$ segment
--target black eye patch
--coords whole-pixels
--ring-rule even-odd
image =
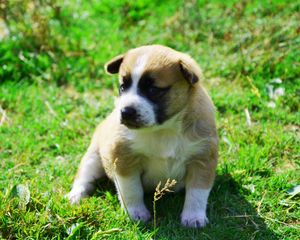
[[[154,101],[158,100],[162,100],[160,99],[167,93],[170,88],[171,87],[164,88],[160,88],[153,86],[152,86],[147,89],[147,96],[150,100]]]
[[[119,89],[119,93],[120,95],[128,89],[129,89],[132,84],[132,80],[130,76],[126,76],[122,77],[122,79],[123,83],[120,85]]]
[[[153,102],[155,102],[159,100],[167,93],[170,88],[170,87],[161,88],[159,87],[154,86],[154,78],[146,74],[141,77],[141,78],[138,85],[139,92],[144,96],[145,96],[150,100]]]

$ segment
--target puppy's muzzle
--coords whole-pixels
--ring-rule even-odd
[[[137,111],[134,107],[123,107],[125,108],[121,109],[121,123],[125,125],[130,128],[138,128],[142,125],[141,124],[139,121]]]

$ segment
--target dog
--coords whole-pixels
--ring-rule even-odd
[[[147,222],[151,216],[144,203],[143,197],[144,192],[153,191],[159,182],[163,182],[169,179],[176,179],[175,191],[185,188],[185,200],[181,216],[182,225],[195,228],[204,227],[208,222],[206,215],[206,210],[209,194],[214,182],[218,156],[218,140],[215,119],[215,108],[209,96],[201,84],[202,72],[197,63],[188,55],[161,45],[149,45],[136,48],[115,57],[105,65],[105,69],[108,74],[118,74],[120,83],[119,94],[114,110],[97,128],[94,134],[90,145],[82,160],[71,191],[68,196],[71,203],[78,203],[80,199],[91,194],[95,187],[95,181],[107,175],[115,183],[121,205],[128,214],[132,220]]]

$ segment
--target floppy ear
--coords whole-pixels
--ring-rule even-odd
[[[119,72],[119,69],[124,57],[124,54],[120,54],[122,55],[119,55],[115,57],[109,61],[105,64],[105,71],[110,74],[115,74]]]
[[[179,60],[180,70],[184,78],[192,85],[198,82],[202,77],[202,73],[200,68],[196,62],[191,58],[189,56],[185,56],[185,57]]]

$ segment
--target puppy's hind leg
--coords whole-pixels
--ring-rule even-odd
[[[215,176],[215,171],[217,163],[217,157],[216,144],[212,143],[210,148],[206,154],[195,157],[194,161],[190,163],[187,168],[186,185],[186,193],[184,207],[181,216],[181,222],[184,226],[193,228],[204,227],[208,222],[206,215],[207,200],[209,196],[210,190],[212,187]]]
[[[97,144],[93,143],[90,146],[82,159],[75,179],[73,185],[72,189],[67,196],[69,200],[72,204],[77,203],[83,198],[89,195],[94,191],[95,187],[95,181],[100,178],[105,176],[105,172],[100,157]]]

